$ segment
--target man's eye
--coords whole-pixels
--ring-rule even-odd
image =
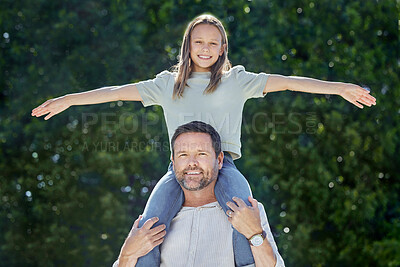
[[[195,41],[195,43],[199,44],[200,43],[202,42],[200,41]]]
[[[206,153],[202,152],[200,153],[198,154],[200,155],[206,155]]]
[[[179,157],[183,157],[187,155],[188,154],[180,154]]]

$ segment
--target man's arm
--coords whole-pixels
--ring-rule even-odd
[[[122,247],[117,261],[113,265],[113,267],[135,266],[137,262],[138,258],[143,256],[150,252],[153,248],[159,245],[164,241],[164,237],[166,233],[164,224],[158,226],[152,229],[151,228],[159,219],[154,217],[145,222],[141,228],[139,228],[139,222],[142,217],[141,214],[138,219],[134,223],[130,232]]]
[[[256,266],[284,266],[283,260],[278,251],[270,229],[266,215],[262,205],[260,210],[257,200],[249,197],[249,201],[253,206],[247,206],[245,202],[237,197],[232,199],[237,203],[229,202],[227,204],[233,211],[227,211],[228,219],[236,230],[243,234],[248,239],[257,234],[259,234],[264,230],[266,233],[266,237],[262,245],[258,246],[251,246],[252,251]]]
[[[376,99],[372,96],[371,96],[369,91],[357,85],[349,83],[335,82],[324,81],[316,79],[304,77],[277,75],[273,74],[269,77],[263,92],[265,94],[271,92],[283,91],[287,90],[311,93],[340,95],[346,100],[360,108],[363,108],[363,104],[367,106],[376,105]]]

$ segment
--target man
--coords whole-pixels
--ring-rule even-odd
[[[219,171],[223,166],[224,154],[220,150],[220,139],[218,133],[209,125],[202,122],[192,122],[178,127],[172,140],[172,163],[176,178],[184,192],[185,200],[182,208],[172,221],[168,236],[166,236],[165,225],[161,225],[151,228],[159,220],[155,218],[148,219],[141,228],[138,227],[141,215],[135,222],[121,249],[120,256],[113,266],[135,266],[138,258],[143,256],[162,243],[161,250],[161,266],[216,266],[220,267],[235,266],[232,237],[232,226],[249,240],[256,266],[284,266],[283,260],[279,254],[268,224],[267,218],[263,206],[250,196],[249,201],[253,206],[247,206],[243,200],[238,198],[233,198],[233,202],[226,203],[231,208],[226,215],[218,203],[214,191]]]

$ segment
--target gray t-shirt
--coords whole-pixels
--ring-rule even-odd
[[[221,144],[222,150],[232,153],[233,160],[241,157],[241,143],[240,139],[241,133],[242,115],[244,104],[249,98],[255,98],[264,96],[263,92],[269,75],[264,73],[257,74],[245,71],[243,66],[238,65],[234,67],[229,71],[223,74],[221,81],[215,92],[208,94],[202,94],[209,83],[211,74],[210,72],[193,72],[187,82],[188,87],[186,87],[182,98],[172,99],[176,73],[164,71],[157,75],[155,79],[140,82],[136,84],[144,106],[156,105],[160,105],[163,109],[168,131],[170,141],[176,129],[181,125],[195,120],[202,121],[211,125],[217,130],[221,137]]]

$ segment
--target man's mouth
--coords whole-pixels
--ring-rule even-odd
[[[198,175],[202,173],[203,172],[197,171],[187,171],[183,173],[186,175]]]

